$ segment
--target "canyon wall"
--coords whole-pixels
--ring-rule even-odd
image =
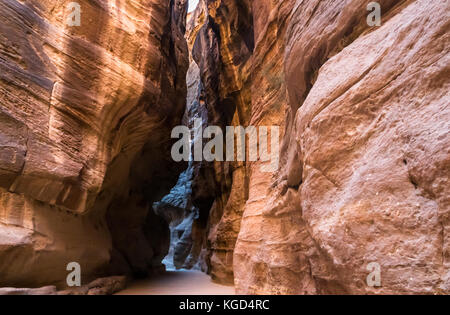
[[[261,173],[262,161],[213,163],[203,166],[199,175],[194,177],[193,200],[206,209],[211,203],[204,245],[208,270],[217,281],[234,283],[239,294],[317,294],[450,293],[450,218],[449,181],[450,166],[449,49],[449,4],[438,0],[378,1],[382,9],[381,26],[369,27],[367,21],[367,1],[358,0],[334,1],[300,0],[270,1],[204,0],[198,9],[204,12],[193,48],[193,56],[199,68],[209,125],[278,126],[282,129],[279,170],[272,173]],[[381,286],[369,286],[366,281],[374,263],[380,267]]]
[[[80,262],[84,284],[99,276],[126,274],[142,277],[162,268],[161,261],[169,251],[169,237],[172,241],[168,258],[175,268],[199,268],[209,273],[214,281],[235,285],[238,294],[386,294],[393,293],[450,294],[450,101],[449,90],[450,38],[449,3],[438,0],[379,0],[383,15],[380,26],[367,26],[367,0],[202,0],[186,24],[187,0],[81,0],[81,26],[68,26],[67,0],[3,0],[0,4],[0,224],[0,286],[31,287],[52,284],[64,286],[68,262]],[[202,120],[201,132],[208,126],[278,126],[280,130],[279,168],[274,172],[262,172],[263,161],[194,161],[175,163],[171,156],[171,129],[180,123],[195,130],[195,119]],[[366,280],[374,265],[380,267],[381,285],[370,286]],[[198,136],[192,138],[193,147],[201,141]]]
[[[151,210],[151,204],[166,194],[184,166],[173,162],[170,156],[172,126],[180,124],[184,112],[186,95],[187,47],[184,37],[187,5],[187,0],[116,1],[78,0],[81,7],[81,26],[69,26],[66,22],[70,16],[69,1],[5,0],[0,3],[0,261],[0,286],[36,286],[50,284],[64,284],[67,275],[66,264],[77,261],[81,266],[83,283],[100,274],[124,274],[145,275],[152,269],[159,268],[168,249],[169,231],[167,224]]]
[[[245,162],[195,161],[192,153],[197,145],[204,149],[207,139],[201,139],[207,126],[218,126],[223,130],[228,126],[248,125],[249,113],[250,91],[249,87],[245,87],[241,77],[235,75],[235,71],[245,64],[250,57],[254,46],[250,11],[238,2],[229,10],[225,7],[212,10],[209,3],[200,1],[198,7],[189,17],[186,37],[191,53],[191,64],[187,75],[188,91],[187,105],[184,122],[193,132],[191,151],[191,158],[188,169],[182,173],[177,184],[168,195],[155,205],[157,213],[165,217],[172,227],[172,246],[171,253],[166,261],[177,268],[198,268],[210,274],[214,281],[233,285],[233,252],[239,230],[243,207],[247,196],[247,178]],[[199,127],[194,126],[196,119],[203,124]],[[231,31],[226,29],[235,24]],[[201,128],[197,133],[195,128]]]

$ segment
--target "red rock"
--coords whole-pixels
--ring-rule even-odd
[[[0,273],[0,286],[38,286],[50,283],[65,285],[66,265],[73,260],[81,264],[83,282],[106,273],[127,273],[142,274],[159,267],[168,247],[168,226],[151,212],[151,204],[165,193],[175,181],[180,169],[170,158],[170,129],[181,121],[184,109],[186,91],[187,47],[184,37],[187,0],[171,2],[160,0],[148,1],[144,4],[125,1],[78,1],[82,10],[80,27],[69,27],[66,23],[68,1],[25,1],[7,0],[0,3],[0,56]]]
[[[367,25],[367,1],[267,0],[203,0],[189,18],[185,35],[186,1],[152,0],[138,6],[126,1],[82,2],[87,27],[69,28],[64,25],[63,3],[4,0],[0,5],[0,80],[0,286],[40,286],[65,281],[67,262],[79,261],[86,276],[85,283],[99,276],[125,273],[141,276],[158,269],[169,248],[170,223],[174,266],[203,268],[217,282],[234,283],[238,294],[450,294],[450,193],[449,24],[446,9],[439,0],[396,1],[380,0],[382,19],[380,28]],[[281,131],[280,166],[276,173],[261,173],[261,162],[199,162],[176,165],[170,158],[170,130],[181,122],[190,127],[197,115],[205,126],[279,126]],[[373,288],[367,280],[374,262],[380,269],[381,286]],[[81,293],[110,294],[108,286]]]

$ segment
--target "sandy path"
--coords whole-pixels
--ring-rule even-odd
[[[209,276],[199,271],[187,271],[169,271],[162,275],[152,278],[153,279],[140,280],[133,283],[126,289],[116,294],[118,295],[235,295],[234,287],[220,285],[212,282]]]

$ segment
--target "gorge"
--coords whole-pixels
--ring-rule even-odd
[[[438,0],[378,0],[382,13],[380,26],[367,25],[367,0],[200,0],[195,10],[188,13],[188,0],[77,0],[81,9],[80,27],[67,25],[69,0],[1,0],[0,13],[0,286],[14,292],[76,294],[111,294],[124,288],[126,279],[154,277],[166,268],[202,270],[216,283],[234,285],[237,294],[450,294],[450,35],[449,2]],[[203,131],[209,127],[279,127],[278,167],[272,173],[261,170],[268,160],[231,158],[211,161],[193,157],[175,162],[172,156],[173,128],[182,125],[194,131],[189,146],[201,145]],[[67,289],[67,265],[75,261],[81,266],[82,290]],[[368,285],[372,265],[379,266],[380,285]]]

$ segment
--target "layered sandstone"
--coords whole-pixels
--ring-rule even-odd
[[[449,66],[448,4],[437,1],[379,1],[382,9],[382,26],[370,27],[367,23],[367,2],[359,0],[337,1],[264,1],[204,0],[206,18],[195,42],[193,56],[199,67],[208,111],[208,123],[216,125],[279,126],[283,129],[279,171],[269,174],[260,172],[261,162],[211,164],[195,181],[204,184],[192,190],[212,204],[209,215],[208,241],[205,246],[209,254],[209,271],[216,280],[227,281],[233,278],[238,293],[290,294],[369,293],[450,293],[449,196],[450,145]],[[368,265],[374,262],[381,266],[381,287],[367,286]]]
[[[166,218],[172,224],[172,251],[168,261],[177,268],[199,268],[208,273],[218,282],[233,284],[233,250],[239,230],[242,212],[247,196],[247,178],[245,162],[223,162],[191,161],[187,170],[181,174],[178,183],[166,197],[156,204],[157,212]],[[251,18],[249,12],[242,18],[245,7],[236,4],[229,10],[224,6],[220,8],[212,8],[210,3],[201,1],[189,19],[186,37],[191,51],[191,63],[187,78],[188,88],[187,108],[184,123],[194,131],[194,119],[201,119],[203,130],[208,126],[219,126],[223,129],[230,125],[247,125],[249,116],[247,104],[250,99],[249,89],[243,87],[242,78],[234,74],[250,57],[253,46],[253,35],[251,29]],[[202,139],[193,138],[192,147]],[[207,140],[202,141],[204,147]]]
[[[67,262],[79,261],[87,278],[104,274],[146,275],[150,269],[158,269],[169,248],[169,233],[173,241],[168,259],[178,268],[201,268],[219,282],[234,283],[238,294],[385,294],[389,293],[450,294],[450,178],[449,37],[448,3],[437,0],[380,0],[382,24],[371,28],[366,22],[368,1],[356,0],[256,0],[202,0],[190,17],[185,38],[186,1],[82,1],[84,27],[72,28],[65,24],[67,1],[4,1],[0,4],[0,97],[0,286],[39,286],[64,282]],[[263,162],[205,162],[174,163],[170,156],[172,126],[182,123],[193,129],[196,117],[206,126],[279,126],[281,131],[280,164],[276,172],[262,173]],[[381,286],[369,286],[366,280],[370,262],[380,265]]]
[[[167,225],[150,210],[152,202],[161,198],[175,181],[179,170],[170,158],[170,128],[180,123],[184,110],[186,90],[187,46],[184,37],[187,0],[117,1],[81,0],[81,26],[68,26],[66,21],[70,12],[66,9],[69,1],[4,0],[0,4],[0,93],[1,97],[0,116],[0,286],[34,286],[65,283],[66,265],[73,261],[81,264],[83,281],[104,273],[122,273],[146,274],[150,269],[159,267],[167,251],[169,234]]]

